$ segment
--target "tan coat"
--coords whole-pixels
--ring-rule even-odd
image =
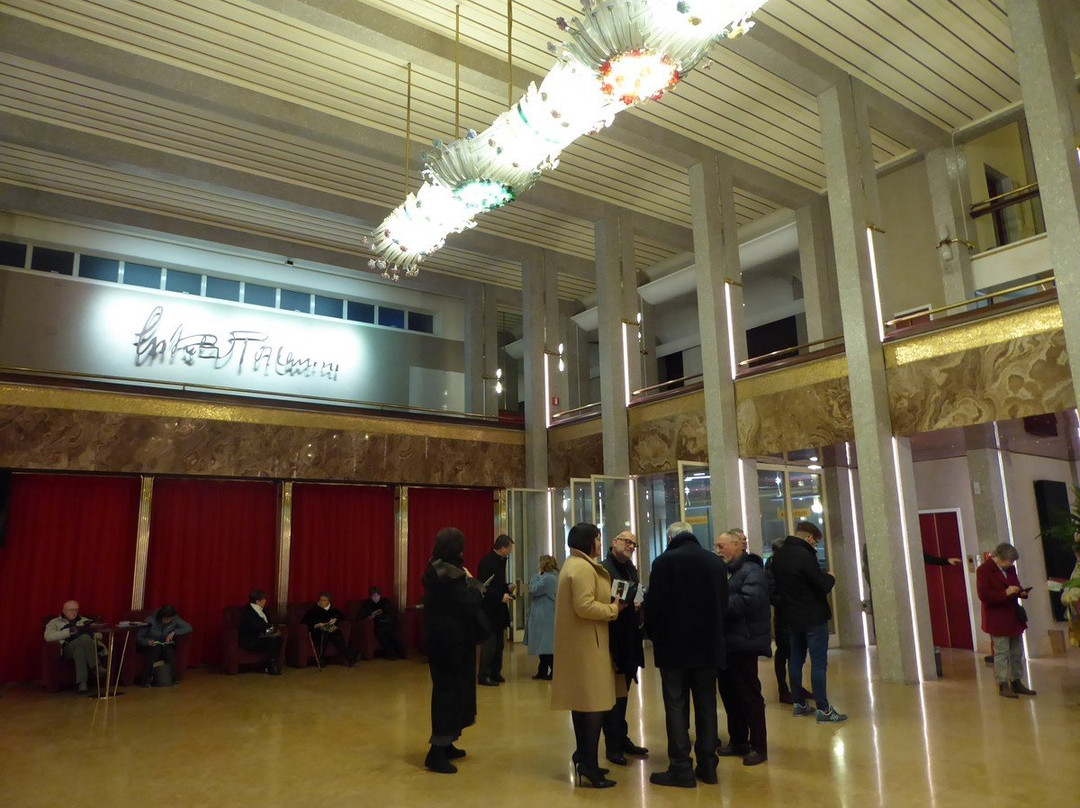
[[[551,695],[553,708],[587,712],[606,711],[614,705],[616,696],[615,671],[609,649],[608,625],[618,614],[618,605],[611,602],[611,578],[602,565],[577,550],[573,550],[560,571],[555,610],[555,626],[554,665]]]

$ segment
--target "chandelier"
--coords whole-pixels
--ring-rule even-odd
[[[417,275],[420,262],[444,246],[447,236],[474,227],[478,215],[511,203],[538,181],[543,172],[557,168],[560,152],[583,135],[597,132],[610,125],[619,111],[662,97],[700,62],[714,42],[746,33],[753,24],[750,17],[766,0],[582,0],[583,16],[568,21],[560,17],[555,22],[568,39],[548,47],[558,60],[538,86],[532,82],[520,99],[481,133],[470,130],[464,137],[447,144],[436,140],[433,152],[424,156],[423,184],[400,204],[365,241],[375,254],[368,266],[393,279]]]

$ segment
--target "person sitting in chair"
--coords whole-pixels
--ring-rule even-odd
[[[82,616],[79,612],[79,602],[70,600],[63,604],[61,614],[47,623],[44,630],[44,641],[49,642],[59,641],[61,645],[61,654],[64,659],[72,660],[75,666],[77,690],[78,694],[86,694],[89,690],[87,683],[92,670],[97,675],[98,667],[98,653],[104,650],[98,648],[97,636],[89,628],[93,622],[92,618]]]
[[[264,654],[266,661],[266,673],[273,675],[282,675],[278,662],[282,639],[281,634],[276,625],[270,622],[264,611],[267,601],[267,595],[261,590],[253,590],[249,596],[249,608],[242,611],[238,632],[238,641],[241,648],[255,653]]]
[[[305,613],[301,621],[307,626],[310,642],[315,653],[318,666],[323,667],[326,647],[330,645],[336,648],[348,667],[352,667],[355,660],[353,653],[348,649],[339,626],[345,619],[344,613],[332,605],[330,592],[325,591],[320,593],[317,603]]]
[[[168,605],[164,605],[148,616],[146,625],[140,628],[136,636],[136,646],[138,651],[146,654],[145,664],[140,679],[141,686],[150,687],[156,677],[160,680],[172,684],[177,684],[175,672],[175,643],[177,638],[192,633],[192,627],[177,614],[175,607]]]
[[[389,659],[405,658],[405,652],[398,637],[397,626],[397,614],[391,601],[383,597],[378,587],[372,586],[369,591],[369,598],[362,603],[359,613],[359,618],[373,620],[374,632],[384,658]]]

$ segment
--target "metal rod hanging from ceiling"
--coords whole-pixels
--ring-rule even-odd
[[[454,128],[452,136],[454,138],[458,137],[460,132],[460,35],[460,3],[455,6],[455,47],[454,54],[455,76],[455,111]]]
[[[514,102],[513,93],[513,68],[512,53],[513,11],[513,0],[507,0],[507,56],[508,60],[507,89],[507,106],[512,107]]]
[[[406,114],[405,151],[404,179],[405,195],[407,198],[409,191],[409,168],[411,160],[411,112],[412,90],[412,65],[410,61],[407,65],[407,91]]]

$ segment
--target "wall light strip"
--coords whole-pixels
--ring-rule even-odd
[[[1012,525],[1012,516],[1009,501],[1008,485],[1006,479],[1003,451],[1001,447],[1001,438],[998,424],[994,421],[993,428],[995,440],[995,448],[1002,491],[1002,496],[1005,513],[1005,521],[1010,545],[1017,546]],[[1021,636],[1024,648],[1025,666],[1027,670],[1027,676],[1029,683],[1031,682],[1030,667],[1029,661],[1030,657],[1026,630]],[[1019,567],[1017,563],[1017,570],[1019,575]]]
[[[725,281],[725,287],[726,327],[727,329],[731,377],[733,381],[736,377],[738,366],[736,361],[735,338],[732,312],[731,289],[732,283],[729,281]]]
[[[917,613],[913,582],[914,576],[912,565],[909,530],[905,500],[900,469],[899,446],[897,438],[893,436],[892,441],[895,481],[898,496],[900,512],[900,523],[909,597],[908,599],[911,615],[913,636],[915,647],[915,657],[920,684],[924,679],[924,675],[921,651],[921,636]]]
[[[876,229],[872,224],[866,227],[866,233],[870,265],[871,275],[878,329],[879,341],[883,343],[885,334],[876,258],[876,253],[874,239],[874,233]]]

